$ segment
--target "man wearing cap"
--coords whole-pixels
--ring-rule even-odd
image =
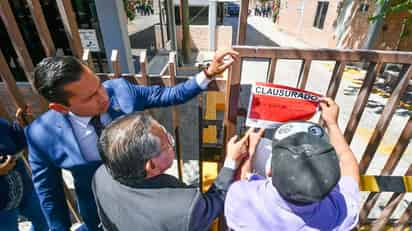
[[[272,157],[268,160],[270,164],[266,171],[268,178],[261,177],[252,173],[252,168],[256,144],[249,143],[249,157],[242,168],[242,176],[247,179],[236,182],[229,189],[225,203],[225,213],[227,224],[233,230],[261,231],[266,230],[350,230],[357,225],[360,204],[359,177],[358,165],[354,155],[344,138],[337,122],[339,108],[332,99],[324,98],[320,105],[322,112],[321,116],[325,124],[328,135],[320,126],[310,122],[292,122],[281,125],[274,131],[272,149]]]

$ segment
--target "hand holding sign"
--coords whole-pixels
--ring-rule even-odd
[[[255,83],[252,88],[246,125],[253,127],[258,127],[271,128],[276,127],[278,123],[301,120],[308,120],[314,115],[318,108],[321,95],[316,93],[311,92],[296,88],[286,86],[267,83]]]
[[[321,99],[320,105],[321,111],[322,109],[321,117],[328,127],[329,126],[337,125],[338,121],[339,110],[339,106],[330,98],[326,98],[326,97]]]

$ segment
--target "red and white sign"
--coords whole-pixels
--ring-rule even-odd
[[[292,87],[267,83],[255,83],[252,87],[246,123],[247,126],[252,127],[274,128],[280,123],[291,121],[308,120],[315,114],[319,105],[319,101],[322,96],[319,94]]]

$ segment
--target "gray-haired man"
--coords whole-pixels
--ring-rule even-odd
[[[225,196],[228,189],[233,180],[235,170],[238,163],[246,154],[247,135],[235,143],[235,137],[228,143],[227,156],[224,166],[215,182],[206,193],[201,193],[198,188],[189,187],[174,177],[163,173],[172,165],[175,153],[173,137],[156,121],[146,114],[139,113],[123,117],[113,122],[104,130],[100,139],[99,147],[102,160],[104,164],[96,172],[92,185],[103,227],[107,230],[140,230],[163,231],[207,230],[211,223],[223,210]]]

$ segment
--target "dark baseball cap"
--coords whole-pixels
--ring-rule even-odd
[[[271,166],[272,176],[272,183],[283,198],[288,201],[297,204],[310,204],[322,200],[335,186],[340,178],[340,170],[338,158],[334,148],[330,143],[327,135],[323,128],[313,122],[291,122],[283,124],[275,129],[273,137]]]

